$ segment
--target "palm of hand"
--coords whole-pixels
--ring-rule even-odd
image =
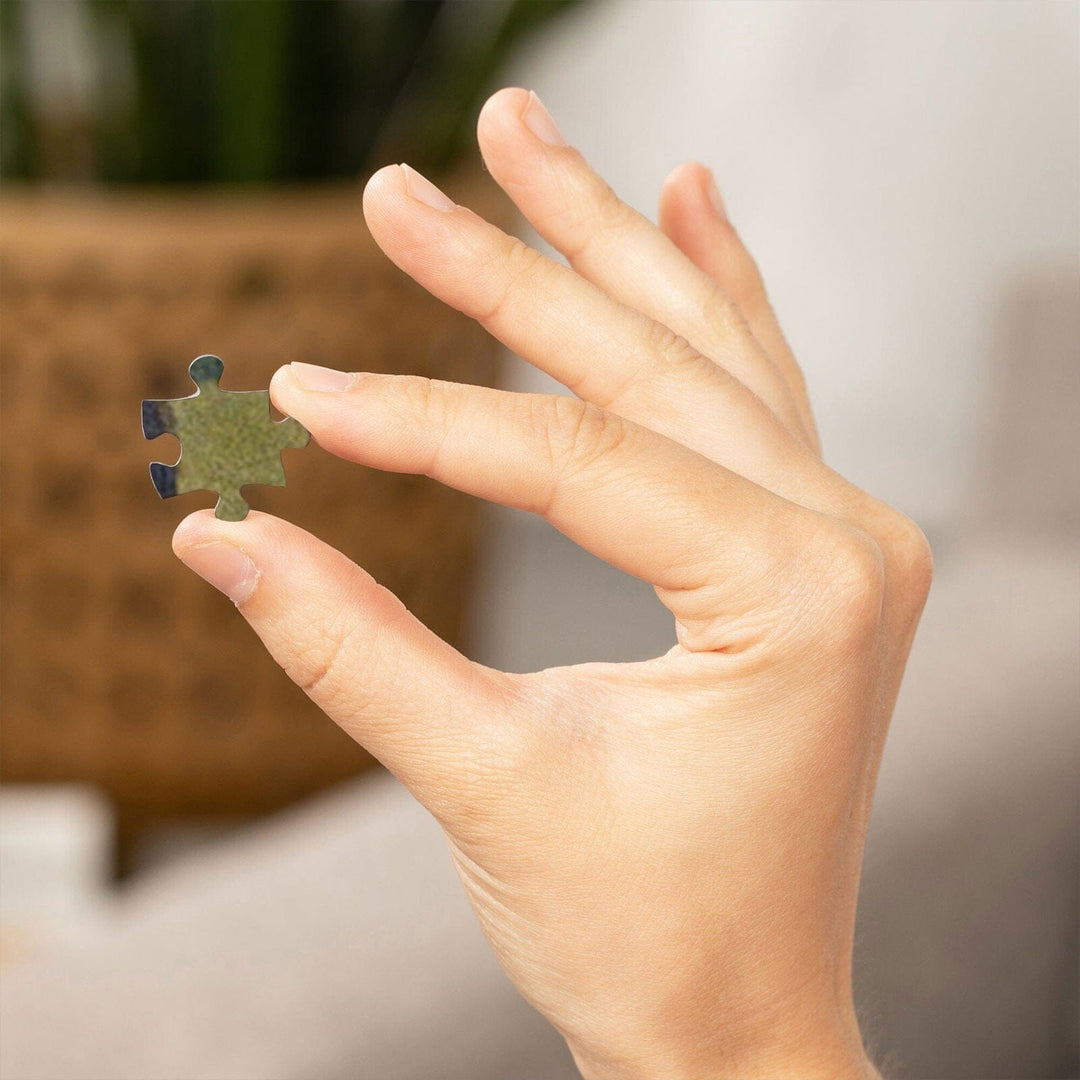
[[[848,962],[858,868],[881,736],[873,722],[880,677],[874,591],[823,598],[746,654],[691,653],[679,646],[658,660],[631,664],[593,664],[549,670],[528,679],[520,708],[529,715],[527,744],[505,747],[490,775],[468,776],[453,803],[470,806],[468,820],[452,819],[447,834],[458,871],[498,958],[521,990],[567,1037],[584,1068],[595,1061],[598,1075],[656,1049],[656,1076],[669,1075],[665,1046],[699,1042],[706,1023],[712,1022],[733,1062],[758,1060],[765,1045],[771,1076],[801,1076],[799,1050],[810,1032],[828,1031],[851,1007],[836,991]],[[686,1067],[701,1067],[717,1050],[710,1047]],[[851,1051],[841,1035],[834,1050],[839,1061]],[[627,1054],[627,1031],[643,1050]],[[702,1022],[702,988],[712,997]]]

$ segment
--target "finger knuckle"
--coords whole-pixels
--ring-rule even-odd
[[[506,252],[505,261],[509,276],[516,281],[531,278],[545,261],[544,254],[514,236],[510,241]]]
[[[813,585],[815,619],[824,637],[846,645],[853,640],[864,641],[876,634],[880,622],[886,587],[885,565],[881,548],[869,534],[851,526],[839,525],[819,533],[814,542],[807,546],[801,561]]]
[[[595,249],[607,245],[611,240],[632,231],[641,218],[634,209],[618,197],[614,189],[599,177],[590,174],[576,177],[564,185],[559,202],[561,208],[556,214],[556,223],[562,239],[559,246],[573,266],[588,258]]]
[[[356,666],[356,649],[364,646],[357,636],[355,626],[340,625],[332,621],[322,632],[297,648],[294,655],[285,666],[287,674],[309,697],[326,710],[332,711],[346,681],[343,674],[348,656],[351,660],[350,666]],[[356,707],[355,693],[351,693],[351,706]]]
[[[552,418],[548,429],[554,469],[561,475],[571,471],[578,473],[594,467],[614,450],[626,437],[626,424],[621,418],[591,403],[564,397],[554,397],[552,404]]]
[[[545,262],[545,256],[539,251],[515,237],[508,237],[506,247],[492,258],[490,266],[485,268],[485,272],[490,272],[492,279],[499,283],[495,288],[495,296],[487,304],[484,311],[475,314],[477,321],[485,326],[500,319],[507,311],[515,295],[520,288],[529,286],[540,272]]]
[[[416,375],[404,375],[396,377],[394,384],[397,390],[402,409],[409,419],[426,421],[432,418],[432,413],[438,406],[438,396],[431,379]]]
[[[398,376],[399,381],[401,420],[411,428],[418,429],[423,433],[422,450],[416,461],[416,469],[430,474],[438,468],[443,451],[457,423],[462,401],[460,387],[453,383],[420,376]]]
[[[621,199],[609,184],[601,182],[593,200],[593,219],[595,232],[601,231],[617,233],[630,229],[638,219],[638,214],[632,207]]]
[[[650,356],[661,364],[669,373],[674,370],[701,366],[707,362],[688,340],[680,335],[663,323],[652,320],[647,327],[645,337]]]
[[[728,291],[718,282],[710,277],[705,286],[705,291],[700,305],[707,327],[717,339],[726,340],[749,332],[744,311]]]
[[[927,598],[933,578],[933,556],[931,547],[922,529],[911,519],[898,511],[892,510],[879,534],[880,541],[887,563],[893,591],[915,613],[921,612]]]

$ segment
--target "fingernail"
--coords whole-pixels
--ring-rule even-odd
[[[298,386],[302,389],[310,391],[331,392],[346,390],[351,386],[354,380],[353,374],[315,365],[293,361],[289,366],[291,375]]]
[[[705,185],[707,197],[715,210],[723,218],[727,219],[726,209],[724,203],[712,172],[707,170],[707,180]]]
[[[420,173],[406,164],[402,164],[405,180],[406,189],[411,196],[421,202],[435,209],[442,211],[449,211],[455,208],[455,203],[430,181]]]
[[[541,141],[548,145],[555,146],[564,146],[568,145],[545,106],[534,92],[530,92],[527,104],[522,115],[522,121]]]
[[[246,554],[231,544],[223,542],[212,542],[189,549],[181,555],[182,561],[192,570],[238,605],[249,599],[258,584],[259,574],[254,564]]]

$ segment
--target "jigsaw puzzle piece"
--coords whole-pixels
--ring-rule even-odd
[[[189,376],[201,392],[207,389],[217,389],[224,369],[223,361],[215,355],[206,354],[196,358],[189,366]]]
[[[170,465],[159,462],[153,462],[150,466],[150,471],[153,484],[159,495],[163,499],[203,489],[199,485],[193,486],[188,471],[182,469],[182,458],[174,465]]]
[[[240,490],[248,484],[283,486],[286,482],[280,455],[284,448],[301,448],[310,442],[310,433],[291,417],[275,423],[270,414],[268,391],[237,392],[220,390],[219,383],[224,366],[219,357],[208,355],[197,357],[189,367],[189,374],[198,389],[187,398],[142,402],[143,433],[149,440],[167,432],[181,441],[181,456],[175,464],[152,463],[150,472],[156,489],[162,498],[197,490],[210,490],[219,494],[215,515],[223,520],[243,520],[250,509]]]
[[[280,448],[302,448],[308,445],[311,437],[310,432],[297,421],[289,416],[282,420],[275,422]]]
[[[142,427],[144,438],[151,440],[163,434],[171,434],[174,421],[170,401],[143,400],[142,405]]]
[[[154,461],[150,466],[150,471],[153,484],[159,495],[163,499],[172,497],[179,493],[177,487],[177,467]]]
[[[244,498],[239,489],[232,491],[219,493],[219,498],[215,508],[215,515],[218,519],[232,521],[244,520],[250,510],[250,506]]]

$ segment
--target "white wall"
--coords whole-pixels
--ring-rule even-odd
[[[660,183],[675,163],[695,157],[714,169],[732,216],[764,268],[775,305],[807,374],[830,462],[859,484],[898,504],[930,527],[953,516],[970,483],[986,392],[985,369],[1002,326],[998,313],[1016,279],[1035,265],[1068,263],[1077,250],[1080,177],[1079,7],[1072,2],[695,2],[691,0],[611,0],[587,4],[555,21],[509,72],[509,79],[538,91],[568,136],[628,201],[653,217]]]

